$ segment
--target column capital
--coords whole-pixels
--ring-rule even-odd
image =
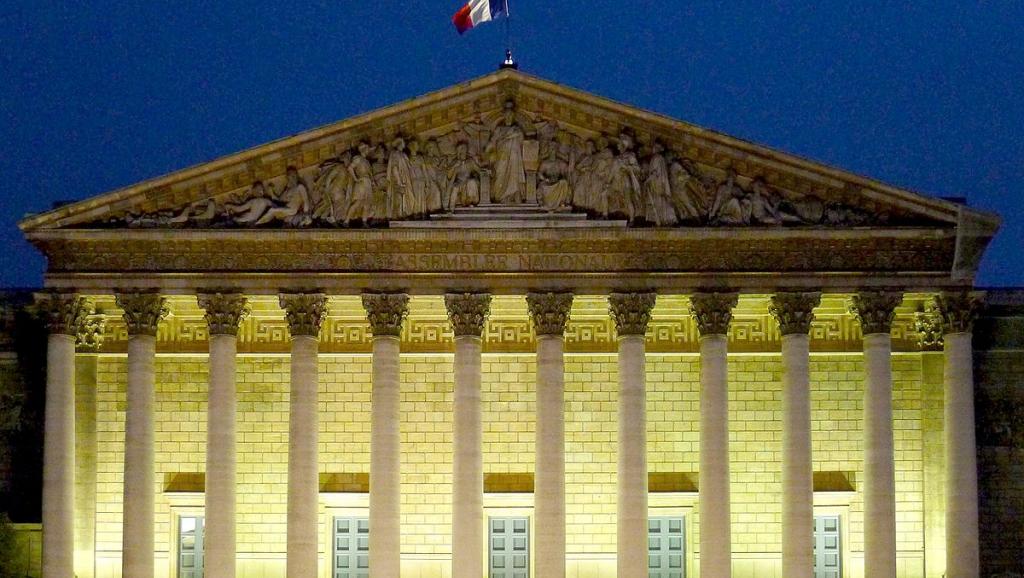
[[[101,314],[92,314],[85,317],[76,335],[76,349],[81,352],[86,353],[98,353],[102,345],[103,333],[105,329],[105,317]]]
[[[88,300],[73,292],[46,291],[34,294],[37,309],[42,315],[48,331],[53,334],[76,336],[87,317],[93,313],[93,306]]]
[[[903,301],[903,294],[899,291],[886,290],[884,291],[862,291],[852,297],[849,306],[850,313],[860,322],[863,335],[878,334],[890,334],[892,325],[895,315],[895,308]]]
[[[780,292],[772,295],[769,310],[779,323],[780,331],[783,336],[794,334],[808,334],[814,318],[813,309],[820,304],[821,292]]]
[[[404,293],[363,293],[363,307],[366,311],[366,317],[370,322],[370,331],[374,337],[380,337],[386,335],[397,337],[402,334],[402,323],[409,314],[409,296]]]
[[[210,335],[218,335],[237,336],[240,323],[250,312],[246,297],[241,293],[230,290],[207,290],[197,294],[198,305],[205,311],[204,317],[208,324]]]
[[[651,318],[651,312],[656,302],[656,292],[640,292],[618,293],[609,294],[609,302],[610,312],[614,322],[619,336],[642,336],[646,334],[647,327]]]
[[[155,336],[160,321],[170,312],[165,299],[157,291],[146,290],[138,290],[115,294],[116,305],[123,310],[123,317],[127,325],[127,329],[130,336],[140,335]]]
[[[465,336],[481,337],[489,314],[492,296],[488,293],[447,293],[445,297],[445,303],[449,319],[451,323],[456,337]]]
[[[279,297],[280,308],[284,309],[291,337],[302,336],[317,337],[327,313],[327,299],[325,294],[314,292],[308,293],[281,293]]]
[[[920,344],[923,351],[942,351],[944,346],[942,317],[938,311],[934,301],[930,301],[925,304],[923,311],[915,313],[915,330],[917,331]]]
[[[984,293],[975,291],[961,291],[957,292],[943,292],[935,297],[936,308],[941,317],[942,325],[944,334],[966,333],[972,333],[974,323],[979,315],[984,305]]]
[[[690,295],[690,312],[695,319],[701,336],[716,335],[727,335],[732,316],[732,311],[738,302],[738,293],[708,292],[703,292]]]
[[[549,292],[545,293],[535,292],[529,292],[526,297],[529,313],[535,329],[537,336],[551,335],[556,336],[563,336],[569,317],[574,296],[571,292]]]

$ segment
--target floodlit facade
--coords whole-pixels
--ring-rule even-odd
[[[558,578],[809,577],[978,577],[981,557],[972,335],[983,300],[972,279],[999,219],[955,202],[931,199],[506,69],[478,80],[26,219],[20,227],[50,261],[38,305],[49,325],[43,503],[43,575],[49,577]]]

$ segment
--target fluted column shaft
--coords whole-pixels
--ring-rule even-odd
[[[903,296],[897,292],[863,292],[853,298],[851,310],[862,327],[865,370],[864,409],[864,475],[865,575],[880,578],[896,578],[896,518],[891,355],[892,349],[890,331],[896,308]]]
[[[719,293],[701,293],[691,296],[691,311],[696,319],[700,333],[700,458],[699,481],[700,541],[700,572],[702,577],[731,578],[731,521],[729,463],[728,373],[727,367],[728,331],[732,310],[738,300],[737,294]]]
[[[783,447],[782,466],[782,575],[788,578],[813,578],[813,489],[809,365],[809,332],[813,316],[813,308],[820,302],[820,293],[779,293],[772,297],[771,311],[779,322],[782,335],[782,411],[783,415],[782,434]]]
[[[155,347],[157,326],[167,312],[165,300],[155,293],[138,292],[117,295],[117,305],[123,309],[129,333],[128,345],[125,430],[122,576],[136,578],[150,578],[154,577],[155,473],[154,457]]]
[[[946,578],[978,578],[980,571],[978,512],[977,455],[975,425],[972,331],[974,322],[981,307],[981,295],[974,293],[942,294],[937,300],[938,309],[943,318],[945,364],[944,368],[946,479]]]
[[[622,578],[646,578],[648,574],[648,479],[646,451],[645,333],[655,301],[654,293],[612,293],[609,298],[610,308],[618,333],[618,371],[619,375],[618,414],[617,531],[617,577]]]
[[[566,572],[565,440],[564,406],[564,330],[569,317],[573,296],[566,293],[529,293],[526,298],[537,337],[537,368],[535,460],[535,482],[536,572],[538,578],[565,578]]]
[[[490,309],[491,296],[487,294],[445,294],[445,305],[455,333],[455,390],[453,407],[452,506],[452,578],[481,578],[484,573],[484,516],[483,411],[480,400],[480,371],[481,337]]]
[[[204,571],[207,578],[234,578],[236,574],[236,365],[238,325],[247,312],[245,296],[235,293],[209,293],[199,295],[198,302],[204,310],[209,329],[209,380],[205,494]]]
[[[481,335],[490,311],[490,295],[483,293],[449,293],[444,296],[444,303],[455,334],[455,399],[453,405],[453,443],[454,447],[452,489],[452,577],[457,578],[480,578],[483,574],[483,412],[480,402],[480,373]]]
[[[74,575],[74,555],[75,415],[75,352],[76,334],[87,313],[87,305],[79,296],[69,293],[42,293],[36,297],[49,329],[47,357],[42,503],[43,543],[43,578],[64,578]]]
[[[372,335],[371,450],[369,502],[370,506],[369,563],[371,576],[375,578],[396,577],[400,575],[400,511],[401,493],[400,461],[400,336],[403,321],[407,314],[409,297],[404,294],[364,294],[362,300],[369,319]]]
[[[291,335],[291,371],[289,418],[289,438],[286,564],[287,578],[312,578],[317,576],[318,497],[319,493],[318,468],[318,334],[326,312],[326,296],[317,293],[281,294],[281,306],[285,311]]]

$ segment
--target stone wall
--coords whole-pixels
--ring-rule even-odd
[[[578,576],[605,576],[614,569],[615,544],[617,397],[617,364],[615,354],[582,354],[566,356],[567,510],[569,563]],[[415,354],[402,357],[402,524],[403,576],[441,576],[450,563],[452,355]],[[734,548],[738,576],[777,576],[780,560],[781,361],[776,354],[730,356],[731,451]],[[273,576],[283,571],[286,512],[288,357],[243,355],[239,360],[239,497],[238,540],[241,576]],[[819,511],[840,512],[845,519],[847,577],[862,576],[863,518],[859,489],[862,466],[862,363],[860,354],[812,354],[815,469],[819,474]],[[201,355],[160,355],[157,362],[157,562],[162,575],[173,575],[174,515],[200,512],[203,494],[180,482],[205,469],[207,362]],[[652,493],[651,506],[659,512],[687,515],[689,569],[696,573],[699,539],[695,487],[699,459],[698,356],[691,354],[650,354],[647,364],[649,469],[662,492]],[[535,367],[533,355],[485,354],[483,360],[484,467],[491,481],[532,475],[534,455]],[[321,357],[320,468],[322,474],[367,474],[369,467],[369,355],[326,355]],[[894,356],[900,576],[922,576],[924,563],[920,353]],[[116,576],[120,566],[125,357],[102,354],[97,365],[97,524],[98,576]],[[332,514],[366,511],[365,495],[324,494],[323,518],[324,536],[321,548],[326,563],[328,522]],[[509,497],[491,493],[485,504],[492,513],[505,506]]]

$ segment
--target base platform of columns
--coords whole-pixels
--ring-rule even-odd
[[[451,212],[435,214],[424,220],[390,221],[389,228],[428,228],[432,229],[445,228],[517,228],[624,228],[628,225],[626,220],[591,220],[586,214],[571,212],[568,208],[552,210],[536,205],[507,205],[488,204],[470,207],[460,207]]]

